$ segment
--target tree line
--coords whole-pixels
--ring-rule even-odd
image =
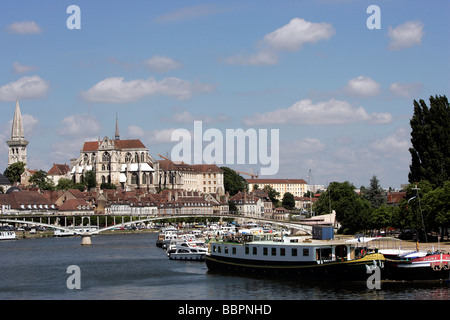
[[[446,96],[430,96],[429,107],[424,100],[414,101],[414,112],[410,121],[411,131],[411,147],[409,151],[411,155],[411,164],[408,176],[409,184],[405,191],[407,196],[396,206],[388,206],[386,202],[386,195],[379,185],[378,179],[373,175],[368,188],[362,187],[360,195],[355,192],[355,187],[347,181],[342,183],[336,182],[331,183],[326,192],[322,194],[314,207],[315,212],[319,214],[329,213],[331,208],[336,211],[336,217],[342,226],[342,232],[350,234],[371,229],[383,229],[392,228],[404,230],[410,229],[419,230],[421,234],[435,232],[443,236],[450,226],[450,107]]]

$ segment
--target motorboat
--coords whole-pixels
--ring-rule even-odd
[[[0,231],[0,240],[17,240],[18,238],[15,232],[13,231]]]
[[[168,254],[169,259],[174,260],[185,260],[200,261],[204,261],[206,256],[207,250],[206,248],[194,247],[190,247],[180,246],[176,248],[175,252],[169,253]]]

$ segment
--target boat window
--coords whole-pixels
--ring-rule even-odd
[[[226,245],[224,248],[224,253],[227,254],[228,254],[228,248]]]
[[[253,255],[257,255],[257,247],[253,247]]]
[[[303,256],[309,256],[309,248],[304,248],[303,251]]]
[[[297,248],[292,248],[291,253],[292,256],[297,256]]]
[[[221,246],[218,246],[218,253],[221,253]]]
[[[276,249],[274,246],[271,251],[271,255],[274,256],[276,255]]]
[[[268,248],[267,247],[263,247],[263,255],[266,255],[264,256],[268,255]]]
[[[280,256],[285,256],[285,248],[280,248]]]
[[[249,254],[249,247],[245,247],[245,254]]]
[[[236,247],[232,247],[232,254],[236,254]]]
[[[216,253],[214,252],[218,251],[216,250],[216,246],[212,246],[212,252]]]

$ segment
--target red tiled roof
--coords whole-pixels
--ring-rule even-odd
[[[71,170],[67,164],[53,164],[52,168],[47,172],[47,175],[64,175]]]
[[[146,148],[144,144],[138,139],[131,139],[129,140],[114,140],[114,144],[116,149],[120,150],[127,149]],[[102,143],[98,141],[89,141],[91,142],[86,142],[84,143],[82,151],[97,151],[99,146]]]

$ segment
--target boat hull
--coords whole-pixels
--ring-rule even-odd
[[[364,258],[347,261],[339,261],[327,262],[319,264],[316,262],[291,262],[251,260],[231,258],[220,256],[206,255],[206,264],[210,272],[240,273],[251,274],[285,276],[294,277],[298,279],[309,280],[316,279],[343,281],[366,281],[373,272],[373,266],[380,267],[381,272],[384,267],[384,256],[380,254],[375,253],[373,254],[367,254]]]
[[[205,253],[200,253],[196,254],[190,253],[173,253],[169,254],[169,259],[172,260],[179,260],[198,261],[204,261],[205,259]]]
[[[410,260],[394,259],[386,259],[386,278],[390,280],[411,281],[432,281],[449,279],[450,275],[450,254],[436,254]]]

